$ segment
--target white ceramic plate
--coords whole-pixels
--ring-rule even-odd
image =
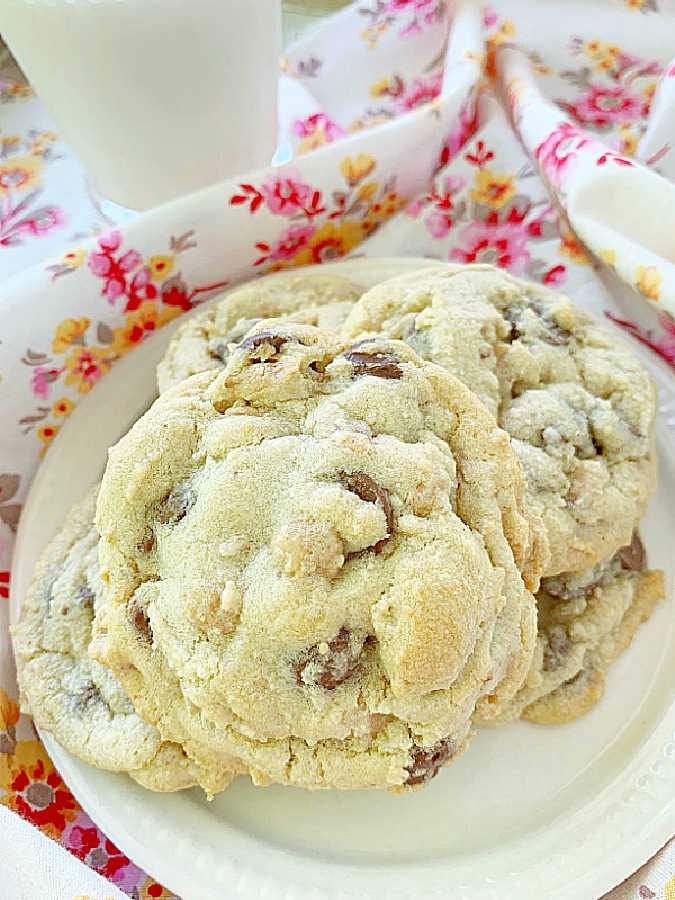
[[[134,861],[186,900],[282,898],[289,900],[372,898],[559,898],[579,900],[598,896],[626,877],[661,847],[675,830],[675,643],[672,618],[675,467],[672,427],[675,422],[675,393],[672,374],[653,359],[645,360],[661,388],[662,409],[658,432],[661,463],[660,487],[642,528],[652,565],[666,569],[669,601],[660,605],[609,674],[606,697],[590,714],[569,725],[550,727],[521,723],[479,733],[465,756],[420,793],[393,797],[384,792],[314,792],[282,787],[255,788],[244,777],[209,804],[198,790],[169,795],[152,794],[125,777],[96,770],[69,755],[47,734],[41,735],[53,760],[85,810]],[[119,362],[73,413],[42,464],[22,514],[12,578],[15,619],[36,558],[71,506],[102,473],[107,449],[155,398],[154,368],[171,336],[166,328]],[[423,260],[355,260],[331,267],[366,284],[419,265]]]

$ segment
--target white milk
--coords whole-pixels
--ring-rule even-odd
[[[273,156],[277,134],[277,82],[280,47],[280,0],[0,0],[0,30],[36,91],[52,113],[63,134],[95,178],[101,192],[119,204],[140,210],[232,175],[268,164]]]

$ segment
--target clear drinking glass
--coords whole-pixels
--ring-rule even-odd
[[[277,95],[278,63],[281,47],[280,0],[0,0],[0,31],[32,85],[54,117],[60,130],[92,175],[100,192],[116,203],[134,209],[145,209],[234,174],[271,163],[277,141]]]

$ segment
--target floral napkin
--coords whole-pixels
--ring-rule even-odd
[[[78,859],[133,898],[166,898],[174,896],[126,858],[83,812],[53,767],[28,720],[19,714],[7,627],[12,546],[22,505],[39,460],[80,398],[148,334],[238,280],[276,270],[332,260],[349,254],[418,255],[461,262],[485,261],[566,292],[652,352],[657,366],[675,366],[675,59],[675,0],[500,0],[489,5],[438,0],[359,0],[292,48],[283,61],[280,148],[284,166],[239,176],[147,213],[112,231],[89,195],[85,174],[25,82],[7,63],[0,71],[0,360],[0,636],[0,803],[65,847],[51,869],[69,868],[64,885],[77,883]],[[675,900],[674,851],[666,850],[611,896]],[[25,822],[11,817],[15,846]],[[52,897],[55,881],[43,888]]]

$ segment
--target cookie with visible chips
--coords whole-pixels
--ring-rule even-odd
[[[646,552],[636,531],[630,544],[621,549],[608,561],[583,574],[543,579],[537,598],[538,616],[538,639],[531,671],[525,684],[515,697],[504,718],[520,717],[541,724],[555,724],[570,721],[589,711],[603,696],[606,673],[610,665],[629,645],[639,625],[648,619],[655,604],[665,596],[663,572],[646,569]]]
[[[195,375],[164,393],[111,452],[98,501],[97,519],[106,603],[96,622],[96,653],[121,679],[139,710],[170,740],[177,741],[200,766],[219,765],[220,754],[241,759],[257,783],[275,782],[313,787],[402,787],[422,785],[466,746],[476,705],[496,716],[517,691],[529,670],[536,632],[534,601],[520,574],[536,585],[541,567],[541,523],[525,509],[523,473],[507,437],[470,391],[439,367],[423,362],[405,343],[378,338],[349,346],[317,328],[278,319],[258,323],[231,351],[223,370]]]
[[[364,289],[359,284],[341,275],[330,273],[299,273],[282,273],[249,282],[231,291],[191,317],[177,330],[157,368],[158,387],[161,392],[191,375],[223,367],[232,346],[260,319],[282,317],[337,332]]]
[[[423,358],[443,366],[476,393],[508,433],[527,476],[529,499],[544,521],[551,551],[544,575],[584,571],[610,557],[629,540],[656,485],[656,458],[654,447],[655,390],[647,373],[622,341],[598,325],[596,321],[564,296],[487,265],[455,266],[448,264],[395,277],[370,288],[355,305],[341,332],[350,341],[375,332],[406,341]]]

